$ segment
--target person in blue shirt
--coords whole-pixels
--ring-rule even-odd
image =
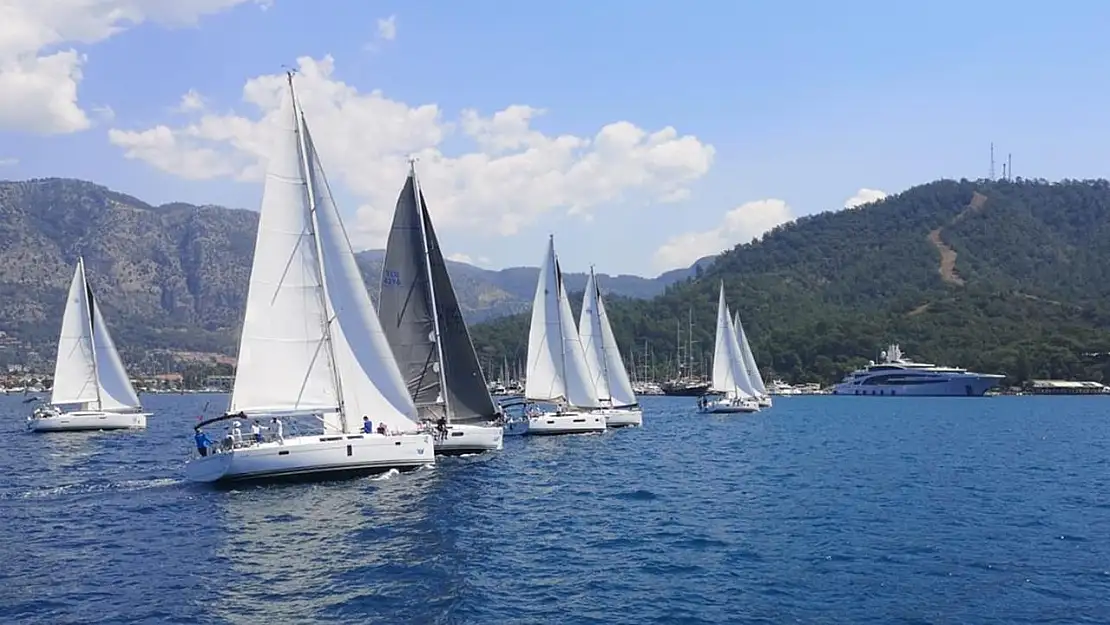
[[[213,443],[208,434],[200,429],[197,429],[195,436],[195,440],[198,452],[203,457],[208,455],[208,449]]]
[[[363,420],[363,433],[374,433],[372,426],[372,422],[368,418],[368,417],[364,415]]]

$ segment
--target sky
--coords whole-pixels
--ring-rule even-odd
[[[937,178],[987,177],[993,141],[998,175],[1008,153],[1016,176],[1052,179],[1106,177],[1110,147],[1110,4],[1076,0],[1059,5],[937,0],[928,3],[704,0],[700,3],[654,0],[518,2],[495,0],[0,0],[0,179],[71,177],[89,180],[155,204],[179,201],[258,210],[271,125],[284,87],[283,67],[296,67],[296,90],[355,248],[381,248],[412,155],[443,247],[455,259],[491,268],[539,264],[548,235],[553,233],[563,268],[653,276],[743,243],[797,216],[859,205]]]

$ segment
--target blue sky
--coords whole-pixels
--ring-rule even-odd
[[[1103,76],[1110,49],[1110,5],[1075,0],[1058,9],[1010,3],[751,2],[571,1],[558,3],[309,1],[274,0],[264,9],[251,0],[150,0],[137,12],[133,2],[105,0],[131,11],[128,22],[85,8],[42,10],[34,0],[14,0],[25,19],[0,29],[0,88],[13,96],[0,109],[0,178],[62,176],[88,179],[152,202],[187,201],[256,209],[261,189],[256,168],[266,109],[244,101],[244,84],[304,59],[326,69],[298,78],[299,92],[330,177],[360,246],[372,246],[388,223],[407,151],[421,152],[420,174],[445,250],[490,268],[538,264],[547,233],[554,233],[562,264],[569,269],[653,275],[745,240],[792,216],[840,208],[863,188],[891,193],[940,177],[979,177],[988,174],[988,145],[994,140],[999,164],[1012,151],[1016,175],[1051,179],[1106,176],[1110,94]],[[628,122],[649,135],[673,126],[674,137],[657,136],[660,147],[614,143],[602,150],[596,134],[614,122]],[[530,117],[529,134],[491,124],[487,118],[514,104],[546,111]],[[79,54],[80,79],[37,67],[36,60],[73,49]],[[466,132],[463,110],[475,110],[487,131],[485,144]],[[62,104],[68,83],[76,86],[76,103],[88,120],[86,128]],[[190,89],[200,94],[204,107],[174,111]],[[554,150],[551,137],[578,137],[575,149]],[[438,116],[409,112],[425,104],[437,106]],[[395,29],[391,40],[378,23],[390,18]],[[378,120],[385,126],[369,131],[366,119]]]

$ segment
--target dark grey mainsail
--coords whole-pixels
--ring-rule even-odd
[[[483,422],[497,417],[500,411],[490,395],[455,294],[414,171],[410,171],[397,203],[383,264],[378,312],[386,337],[422,419],[434,419],[444,414],[452,422]]]

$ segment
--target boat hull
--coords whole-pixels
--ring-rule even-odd
[[[759,405],[755,400],[747,399],[743,400],[727,399],[711,399],[699,404],[697,412],[709,414],[723,414],[752,413],[760,411]]]
[[[434,450],[437,455],[456,455],[480,453],[499,450],[503,448],[504,429],[500,426],[488,426],[465,424],[447,424],[447,435],[443,437],[435,436],[434,441]]]
[[[642,426],[642,409],[638,407],[633,408],[610,408],[600,411],[605,417],[607,428],[614,428],[636,426]]]
[[[594,412],[580,412],[546,413],[535,416],[529,417],[528,435],[556,435],[604,432],[607,428],[605,415],[599,411]]]
[[[378,434],[304,436],[288,438],[281,442],[272,441],[196,458],[185,466],[185,476],[189,481],[206,483],[275,480],[293,478],[323,478],[380,473],[393,469],[410,470],[434,463],[434,447],[431,434],[406,434],[389,436]]]
[[[869,396],[904,396],[921,397],[925,396],[966,397],[982,397],[991,389],[999,385],[1005,377],[1000,375],[973,374],[953,376],[942,380],[912,384],[890,385],[846,384],[842,383],[834,386],[832,395]]]
[[[761,408],[770,408],[773,404],[772,399],[770,395],[765,395],[767,396],[762,396],[757,399],[758,406]]]
[[[28,418],[28,430],[35,432],[88,431],[102,430],[145,429],[147,425],[147,418],[151,413],[138,412],[134,413],[117,413],[98,411],[75,411],[50,416],[32,417]]]
[[[696,397],[704,394],[710,387],[709,383],[686,385],[672,385],[664,384],[661,388],[663,395],[670,396]]]

